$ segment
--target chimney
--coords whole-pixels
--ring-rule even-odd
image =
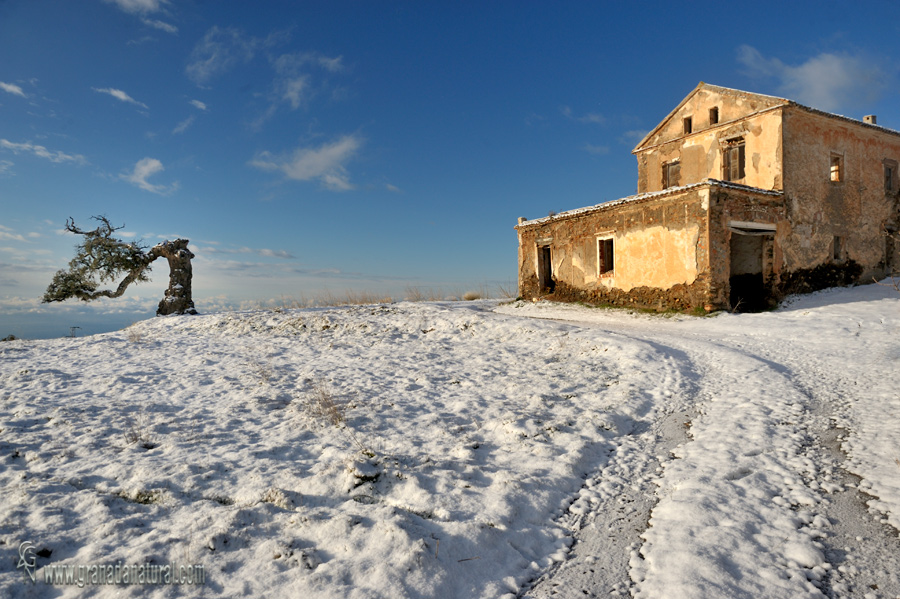
[[[526,218],[524,217],[518,217],[518,224],[521,224],[525,222],[526,220]]]
[[[876,115],[868,115],[864,116],[863,121],[864,122],[868,124],[876,125],[877,123]]]

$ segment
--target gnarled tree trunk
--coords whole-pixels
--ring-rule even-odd
[[[168,261],[170,270],[168,287],[163,298],[158,305],[157,315],[182,314],[196,314],[197,312],[194,306],[191,293],[192,269],[191,260],[195,256],[188,248],[189,241],[185,239],[178,239],[174,241],[165,241],[151,248],[149,253],[152,258],[165,257]]]

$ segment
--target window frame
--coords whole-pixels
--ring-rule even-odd
[[[598,235],[595,237],[596,260],[597,278],[611,277],[615,275],[615,235],[611,232]]]
[[[693,133],[692,116],[687,116],[682,118],[683,128],[683,134],[686,135]]]
[[[898,163],[896,160],[888,159],[883,159],[884,189],[885,193],[895,193],[898,189]]]
[[[709,125],[711,126],[715,125],[719,123],[719,106],[709,108]]]
[[[662,164],[662,189],[668,189],[674,187],[678,187],[680,184],[680,160],[676,159]],[[676,170],[676,174],[674,183],[671,181],[672,177],[672,170]]]
[[[746,179],[746,141],[743,136],[726,140],[723,145],[722,164],[722,180],[730,182],[738,182]]]
[[[829,165],[829,179],[831,183],[839,184],[844,182],[845,174],[845,163],[843,154],[831,151]]]

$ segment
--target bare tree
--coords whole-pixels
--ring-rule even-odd
[[[72,298],[90,301],[103,297],[115,298],[122,295],[130,284],[149,281],[150,263],[161,257],[167,258],[170,268],[169,285],[157,309],[157,315],[182,314],[197,314],[191,295],[191,285],[192,273],[191,260],[194,256],[188,249],[188,239],[167,240],[150,248],[138,242],[126,242],[113,236],[115,232],[124,227],[114,227],[105,216],[94,216],[100,224],[95,230],[85,231],[77,227],[71,217],[66,222],[65,229],[84,238],[76,247],[76,255],[69,263],[69,269],[57,272],[42,298],[43,303],[62,301]],[[115,290],[108,289],[98,290],[100,284],[116,280],[124,274],[124,278]]]

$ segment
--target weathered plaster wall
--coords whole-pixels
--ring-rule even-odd
[[[563,215],[530,225],[526,222],[518,227],[519,241],[519,296],[529,298],[538,297],[547,291],[539,288],[538,271],[538,247],[549,244],[552,256],[552,268],[557,286],[555,297],[566,295],[566,299],[574,299],[630,305],[661,307],[701,305],[705,302],[709,264],[707,214],[709,188],[701,187],[677,192],[645,201],[636,201],[579,215]],[[597,237],[613,237],[615,260],[613,274],[599,274],[597,266]]]
[[[663,165],[676,160],[680,162],[680,186],[696,183],[708,178],[724,180],[723,151],[727,140],[742,137],[745,143],[745,177],[735,182],[768,190],[783,188],[781,109],[775,101],[772,109],[759,114],[752,114],[751,107],[767,108],[752,100],[753,94],[743,98],[734,94],[723,94],[701,89],[671,117],[667,125],[640,149],[635,151],[638,163],[638,193],[657,191],[663,189]],[[686,135],[682,132],[684,116],[692,116],[693,133]],[[718,124],[709,125],[709,108],[718,107],[720,119]]]
[[[869,281],[886,273],[886,252],[891,249],[884,235],[884,227],[897,227],[897,184],[891,193],[884,190],[884,164],[886,159],[900,162],[900,136],[872,127],[820,114],[796,106],[785,110],[784,127],[785,188],[790,224],[784,247],[784,270],[791,271],[813,268],[824,263],[856,262],[862,269],[860,280]],[[831,159],[834,154],[842,158],[841,182],[833,182],[830,175]],[[834,236],[841,237],[841,258],[833,260]]]
[[[737,222],[775,225],[775,234],[763,238],[762,272],[764,281],[774,297],[783,258],[781,248],[790,229],[786,220],[787,214],[783,194],[768,194],[731,188],[713,188],[710,195],[709,207],[710,217],[710,304],[724,308],[730,306],[730,287],[729,280],[732,274],[731,255],[731,242],[733,234],[729,228],[730,223]]]

